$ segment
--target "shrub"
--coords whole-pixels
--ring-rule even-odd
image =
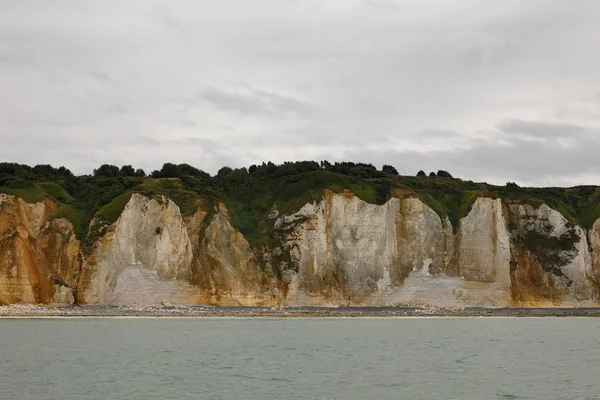
[[[224,167],[223,167],[217,172],[217,176],[222,178],[228,175],[232,172],[233,172],[233,169],[227,166]]]
[[[135,174],[135,169],[130,165],[125,165],[121,167],[119,175],[123,177],[127,177],[134,176]]]
[[[95,177],[104,177],[108,178],[113,177],[118,177],[120,172],[119,168],[117,166],[113,165],[103,164],[98,169],[94,169],[93,173]]]
[[[398,175],[398,172],[395,167],[385,164],[387,165],[383,165],[382,170],[382,172],[395,175]]]

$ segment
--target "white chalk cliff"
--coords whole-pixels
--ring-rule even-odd
[[[457,234],[453,234],[450,224],[415,197],[394,198],[382,206],[368,204],[352,195],[327,193],[321,202],[307,205],[293,215],[279,217],[276,226],[289,231],[283,245],[290,254],[292,262],[285,274],[289,288],[284,304],[316,304],[425,305],[453,307],[482,306],[492,307],[507,306],[592,305],[598,302],[598,253],[600,249],[599,222],[591,232],[593,253],[589,251],[586,234],[581,227],[573,227],[557,212],[544,205],[537,209],[528,206],[504,207],[500,199],[478,198],[467,216],[460,221]],[[540,237],[558,238],[565,234],[574,241],[573,249],[559,250],[554,265],[542,265],[546,258],[536,259],[519,240],[519,231],[535,231],[535,226],[528,226],[531,217],[539,225]],[[514,217],[522,226],[510,236],[507,221]],[[538,254],[553,253],[558,250],[544,247],[540,242]],[[540,280],[532,282],[531,269],[540,276]]]
[[[452,226],[410,192],[397,190],[393,198],[383,205],[368,204],[347,191],[337,194],[326,190],[322,200],[305,205],[295,213],[281,216],[275,209],[270,217],[273,226],[269,241],[253,248],[232,223],[226,205],[209,206],[199,203],[193,215],[184,217],[175,203],[166,197],[152,198],[134,193],[116,222],[106,227],[92,221],[92,229],[100,234],[88,251],[82,251],[69,222],[52,217],[58,207],[51,200],[30,204],[12,196],[1,195],[0,212],[0,304],[18,303],[101,304],[109,305],[169,303],[173,304],[270,305],[425,305],[455,307],[478,306],[570,306],[597,305],[600,282],[600,219],[589,232],[568,222],[561,214],[545,205],[538,207],[504,202],[499,199],[479,197],[453,233]]]

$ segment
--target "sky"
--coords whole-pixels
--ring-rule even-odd
[[[367,162],[375,165],[392,164],[403,176],[443,169],[462,179],[502,184],[511,181],[530,186],[557,186],[600,183],[600,1],[476,0],[206,0],[184,1],[0,0],[0,161],[65,166],[77,174],[87,174],[101,164],[132,165],[150,172],[166,162],[188,163],[212,174],[225,165],[235,168],[268,161],[318,160]]]

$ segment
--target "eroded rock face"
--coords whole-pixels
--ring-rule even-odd
[[[291,265],[283,274],[284,283],[288,284],[286,304],[387,304],[389,295],[402,285],[413,271],[437,275],[452,271],[452,253],[451,226],[443,224],[435,212],[414,197],[393,198],[382,206],[367,203],[349,193],[337,194],[327,192],[323,201],[307,205],[293,215],[280,217],[275,224],[278,229],[289,232],[285,237],[283,248],[290,253]]]
[[[64,219],[50,219],[57,209],[56,204],[47,199],[42,202],[30,204],[16,197],[0,194],[0,304],[23,303],[74,304],[72,273],[67,275],[69,279],[63,279],[60,272],[71,269],[76,262],[80,247],[74,235],[72,225]]]
[[[276,227],[286,233],[283,249],[289,252],[291,261],[281,276],[287,287],[285,303],[331,305],[343,304],[424,305],[453,307],[476,306],[497,307],[501,306],[558,305],[592,304],[597,301],[597,269],[593,269],[586,236],[582,229],[567,222],[560,214],[546,206],[535,209],[529,206],[505,209],[500,199],[478,198],[467,216],[461,219],[457,234],[453,234],[450,225],[414,196],[394,198],[382,206],[368,204],[348,193],[340,194],[327,193],[323,201],[307,205],[293,215],[277,217]],[[552,244],[534,254],[522,242],[539,233],[548,236]],[[572,244],[563,249],[560,239]],[[511,237],[508,229],[511,224],[516,227]]]
[[[600,218],[594,224],[590,232],[590,239],[589,239],[591,247],[592,266],[594,274],[593,275],[594,279],[593,280],[597,288],[600,290]]]
[[[160,201],[148,198],[140,194],[133,194],[119,218],[98,241],[92,254],[84,260],[78,287],[78,300],[83,303],[120,305],[127,304],[160,304],[166,302],[173,304],[253,304],[265,302],[266,283],[262,272],[253,261],[253,254],[245,238],[231,226],[226,209],[222,208],[215,214],[205,230],[200,230],[207,212],[200,210],[185,222],[178,207],[170,200],[163,197]]]
[[[512,297],[515,304],[526,306],[567,305],[577,305],[594,304],[597,300],[597,291],[594,284],[595,276],[592,264],[592,255],[589,251],[587,236],[583,229],[569,222],[558,212],[545,205],[535,208],[529,205],[509,205],[510,218],[514,228],[511,234],[511,267]]]
[[[291,231],[284,244],[285,250],[289,251],[292,265],[290,269],[292,293],[288,293],[288,302],[307,302],[307,298],[313,297],[325,302],[344,304],[349,299],[358,300],[389,287],[395,280],[403,280],[402,273],[399,269],[398,246],[395,233],[396,227],[395,217],[399,207],[399,202],[396,198],[381,206],[369,204],[348,193],[339,196],[327,191],[323,202],[306,205],[294,215],[282,218],[275,223],[278,229]]]
[[[432,275],[448,274],[446,275],[455,275],[454,243],[451,224],[447,219],[441,220],[438,214],[415,197],[406,197],[399,200],[399,208],[396,215],[396,234],[398,244],[400,269],[404,279],[398,280],[394,283],[399,286],[408,275],[414,271],[423,270]]]
[[[509,245],[508,234],[504,221],[501,201],[487,198],[479,198],[473,205],[469,214],[461,220],[457,234],[454,235],[449,222],[439,223],[439,216],[436,224],[433,211],[423,205],[415,207],[422,210],[418,218],[423,219],[427,217],[428,223],[420,225],[409,237],[409,241],[427,244],[436,243],[431,248],[430,259],[443,268],[414,269],[402,285],[385,297],[384,304],[397,305],[427,305],[449,307],[480,306],[505,306],[509,301]],[[422,236],[421,229],[428,229],[436,234],[428,238]],[[413,252],[409,250],[403,257],[414,257]],[[420,202],[417,198],[412,202]],[[400,230],[397,235],[403,235]]]
[[[133,194],[118,220],[98,241],[93,252],[84,262],[78,286],[78,301],[88,304],[159,304],[163,300],[184,304],[192,303],[194,290],[187,280],[191,275],[192,247],[185,224],[178,207],[171,201],[163,197],[161,201],[153,200],[139,194]]]
[[[503,216],[501,199],[478,198],[473,205],[468,215],[461,220],[458,233],[458,257],[459,275],[468,281],[485,282],[498,282],[507,290],[510,284],[509,269],[510,255],[509,236]]]
[[[230,224],[226,207],[221,203],[217,212],[204,232],[199,236],[200,240],[196,258],[194,262],[192,282],[199,286],[203,294],[203,303],[226,305],[276,305],[279,300],[276,283],[266,275],[256,262],[254,254],[244,236]]]
[[[184,217],[175,203],[166,198],[153,199],[134,193],[116,223],[102,228],[98,241],[83,254],[68,220],[52,218],[58,207],[50,199],[32,205],[11,196],[0,195],[0,304],[21,302],[71,304],[75,301],[90,304],[115,304],[322,305],[422,305],[455,307],[478,306],[574,306],[597,305],[600,282],[600,219],[588,233],[570,223],[556,211],[544,205],[540,207],[505,203],[498,199],[478,198],[454,234],[448,219],[442,219],[411,192],[403,189],[384,205],[368,204],[349,192],[337,194],[327,191],[321,201],[307,204],[294,214],[281,216],[275,207],[269,215],[275,227],[261,248],[252,248],[245,238],[232,224],[225,204],[206,210],[201,204],[193,215]]]

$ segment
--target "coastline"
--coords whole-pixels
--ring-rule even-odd
[[[320,317],[324,318],[341,317],[347,318],[358,317],[510,317],[600,317],[600,307],[594,308],[488,308],[478,307],[456,308],[418,307],[298,307],[245,307],[239,306],[229,307],[207,306],[141,306],[137,305],[125,306],[49,306],[27,305],[0,306],[0,318],[41,317],[58,317],[62,318],[75,317],[178,317],[193,318],[236,317],[240,318],[257,317],[291,318],[306,317]]]

